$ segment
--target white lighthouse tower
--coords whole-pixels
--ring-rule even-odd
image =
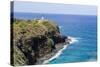
[[[42,15],[41,20],[44,20],[44,17]]]

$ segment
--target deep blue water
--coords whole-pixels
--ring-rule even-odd
[[[96,61],[97,59],[97,16],[93,16],[79,15],[71,15],[55,14],[47,14],[31,13],[14,13],[14,17],[22,19],[28,19],[39,18],[43,17],[47,19],[55,21],[61,28],[60,31],[61,29],[61,34],[70,36],[74,37],[79,41],[77,42],[76,42],[68,46],[62,53],[59,57],[55,59],[50,62],[49,63],[49,64],[64,63],[77,62],[92,61]]]

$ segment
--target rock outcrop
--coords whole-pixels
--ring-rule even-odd
[[[11,58],[12,59],[11,64],[15,66],[18,65],[32,65],[36,63],[38,61],[36,60],[46,55],[47,54],[52,52],[52,50],[56,49],[55,46],[58,43],[64,43],[66,38],[67,38],[66,36],[62,36],[60,33],[58,25],[56,24],[52,21],[39,19],[29,20],[22,20],[14,19],[14,21],[12,25],[13,25],[13,29],[12,31],[13,35],[12,38],[13,36],[12,43],[12,48],[14,48],[10,51],[14,52],[10,55],[12,55]]]

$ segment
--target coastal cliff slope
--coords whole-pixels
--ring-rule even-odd
[[[12,52],[11,57],[11,64],[15,66],[22,65],[31,65],[36,64],[37,60],[42,57],[43,57],[49,53],[50,53],[57,48],[54,46],[58,43],[62,43],[66,41],[64,40],[68,37],[65,37],[61,36],[59,28],[57,24],[52,21],[44,19],[38,19],[28,20],[14,19],[13,24],[12,22],[12,26],[13,28],[11,33],[13,33],[12,38],[13,36],[12,43],[13,41],[12,46],[13,49],[10,51]]]

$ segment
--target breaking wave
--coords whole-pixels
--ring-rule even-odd
[[[58,51],[54,56],[49,59],[44,61],[43,64],[46,64],[53,60],[57,58],[62,54],[63,50],[65,50],[68,46],[68,45],[64,45],[63,48]],[[82,39],[81,38],[77,38],[68,36],[68,39],[72,40],[69,42],[69,45],[75,43],[76,42],[78,42],[78,39]]]

